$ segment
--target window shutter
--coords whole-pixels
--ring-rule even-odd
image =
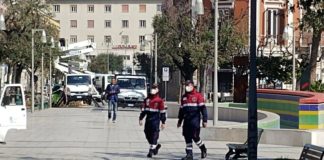
[[[284,29],[286,25],[285,18],[286,18],[285,11],[284,9],[280,9],[279,12],[278,17],[279,15],[278,19],[279,17],[278,30],[278,37],[277,35],[278,41],[278,45],[283,45],[284,43],[284,42],[282,35],[283,36]]]

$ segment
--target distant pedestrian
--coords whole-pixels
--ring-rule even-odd
[[[182,133],[185,139],[186,145],[186,156],[181,160],[193,160],[193,151],[192,141],[194,141],[201,151],[201,158],[205,158],[207,155],[207,150],[204,144],[200,138],[200,130],[201,114],[202,116],[203,121],[202,125],[204,128],[207,127],[207,111],[206,106],[205,106],[203,97],[200,93],[195,90],[194,85],[192,81],[186,81],[185,88],[186,93],[182,96],[180,109],[179,110],[178,121],[177,128],[181,127],[183,120],[183,131]]]
[[[159,135],[160,127],[160,121],[162,122],[161,126],[161,130],[165,128],[166,117],[166,113],[164,103],[162,99],[158,96],[159,91],[157,85],[153,85],[150,93],[149,97],[144,100],[144,106],[142,107],[142,111],[139,118],[139,125],[142,126],[144,117],[146,116],[144,132],[147,140],[150,145],[150,148],[147,157],[152,157],[152,155],[156,155],[158,154],[158,150],[161,148],[161,144],[158,144]]]
[[[120,92],[120,88],[118,84],[117,83],[115,78],[113,78],[110,84],[106,87],[105,94],[107,98],[108,102],[108,120],[111,120],[111,118],[114,124],[116,121],[117,111],[118,95]]]

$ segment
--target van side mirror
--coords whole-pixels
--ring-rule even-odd
[[[65,81],[62,81],[61,84],[64,85]]]

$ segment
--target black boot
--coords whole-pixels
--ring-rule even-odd
[[[186,156],[181,159],[182,160],[193,160],[193,155],[191,154],[187,154]]]
[[[158,154],[158,150],[161,148],[161,144],[157,144],[156,148],[154,150],[153,154],[156,155]]]
[[[201,154],[201,158],[206,158],[207,156],[207,150],[204,144],[201,146],[200,145]]]
[[[153,154],[153,150],[151,149],[150,149],[147,155],[148,158],[151,158]]]

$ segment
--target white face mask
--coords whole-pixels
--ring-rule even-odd
[[[191,92],[193,90],[193,86],[186,86],[185,88],[186,92]]]
[[[158,89],[152,89],[151,91],[151,95],[152,94],[154,95],[158,93]]]

